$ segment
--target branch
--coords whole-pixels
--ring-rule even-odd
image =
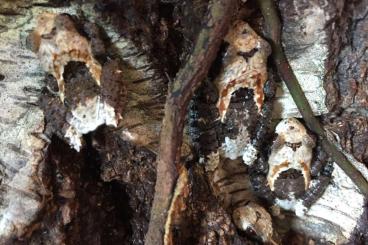
[[[192,53],[187,63],[179,72],[175,80],[167,98],[165,108],[165,115],[163,121],[160,137],[160,144],[157,165],[157,175],[154,200],[152,205],[150,222],[145,242],[146,245],[155,245],[164,244],[164,228],[178,175],[178,168],[180,153],[180,148],[182,143],[184,122],[187,113],[187,109],[189,102],[192,97],[194,92],[206,76],[211,65],[216,56],[223,37],[226,33],[232,15],[234,10],[235,0],[213,0],[209,12],[205,25],[199,33]]]
[[[325,130],[320,122],[315,116],[295,75],[291,68],[282,48],[281,37],[281,25],[278,13],[275,5],[274,0],[257,0],[265,20],[268,37],[273,51],[272,56],[280,76],[287,86],[297,106],[305,121],[308,128],[316,134],[317,134],[321,142],[322,147],[329,155],[345,172],[357,186],[363,195],[368,196],[368,185],[367,181],[363,176],[349,161],[343,153],[337,149],[335,145],[328,141]]]

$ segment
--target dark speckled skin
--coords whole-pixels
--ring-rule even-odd
[[[214,84],[209,81],[206,81],[195,97],[191,107],[189,120],[190,124],[189,130],[192,141],[199,157],[206,158],[212,153],[217,151],[224,141],[226,137],[234,139],[239,135],[241,124],[249,133],[250,137],[250,141],[255,148],[262,152],[264,142],[267,141],[268,130],[271,116],[272,106],[272,100],[274,93],[273,81],[267,82],[265,88],[266,98],[262,108],[262,114],[259,114],[253,99],[252,90],[242,89],[237,90],[232,97],[225,121],[221,123],[216,105],[218,92]],[[231,207],[226,207],[231,215],[233,207],[239,206],[243,207],[248,205],[251,200],[256,200],[254,190],[259,187],[260,191],[259,196],[268,196],[270,194],[270,189],[264,188],[266,181],[265,175],[268,170],[268,165],[257,162],[253,164],[255,167],[249,168],[243,163],[241,157],[235,160],[231,160],[226,158],[220,160],[218,167],[219,171],[226,172],[221,177],[220,197],[218,198],[222,202],[224,196],[231,200],[240,200],[232,203],[230,200]],[[244,185],[228,192],[232,182],[239,184],[238,178],[243,179],[249,179],[250,176],[251,181],[250,186]],[[230,171],[225,171],[226,167],[235,162],[239,162],[238,166]],[[209,181],[212,181],[211,177],[209,173]],[[218,185],[217,181],[214,186]],[[222,182],[227,184],[222,185]],[[262,205],[257,203],[261,207]]]
[[[68,15],[59,15],[56,22],[65,25],[72,25],[76,24],[77,28],[82,28],[83,33],[86,33],[92,45],[92,53],[98,56],[100,61],[104,61],[102,67],[101,82],[101,86],[97,85],[94,80],[85,64],[81,62],[70,62],[65,67],[64,75],[65,83],[65,102],[64,104],[56,97],[53,94],[45,92],[40,101],[41,108],[44,110],[45,116],[48,123],[46,132],[51,134],[55,133],[60,138],[64,140],[65,130],[68,126],[67,119],[70,115],[71,110],[75,109],[79,104],[88,99],[100,95],[102,100],[107,102],[107,104],[114,108],[116,113],[122,113],[126,102],[126,97],[127,93],[124,81],[122,77],[122,72],[121,64],[118,60],[108,59],[109,53],[104,53],[102,58],[102,53],[105,49],[104,42],[99,28],[93,23],[79,21],[75,19],[73,23]],[[46,76],[46,84],[54,90],[57,90],[57,84],[55,78],[50,75]]]
[[[290,169],[280,174],[282,175],[275,181],[275,196],[281,199],[287,199],[291,195],[295,197],[296,198],[300,198],[305,192],[305,188],[304,179],[300,171],[294,170],[295,169]]]
[[[279,177],[275,182],[275,191],[273,192],[275,196],[280,199],[288,199],[293,196],[295,198],[303,200],[303,205],[308,208],[322,195],[327,186],[330,182],[333,169],[333,166],[331,162],[328,162],[327,155],[322,151],[320,147],[317,147],[314,152],[314,160],[311,166],[311,175],[314,180],[314,184],[309,189],[305,190],[304,180],[300,171],[298,171],[291,169],[282,173]]]
[[[263,146],[264,150],[261,154],[256,164],[249,169],[251,174],[253,187],[258,196],[270,203],[273,203],[275,198],[283,199],[287,199],[291,197],[299,198],[303,200],[303,204],[307,207],[310,207],[323,193],[330,181],[333,168],[332,164],[328,163],[327,155],[318,145],[313,152],[313,158],[311,166],[311,174],[312,180],[315,180],[315,185],[311,186],[309,189],[305,190],[304,180],[300,172],[293,169],[283,172],[275,182],[275,190],[273,193],[267,184],[266,175],[268,171],[268,165],[267,160],[270,147],[266,142],[272,142],[272,140],[264,141]]]

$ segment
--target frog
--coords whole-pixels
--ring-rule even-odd
[[[278,239],[271,216],[266,206],[256,197],[252,187],[250,178],[251,166],[255,165],[259,156],[267,132],[268,132],[276,87],[273,78],[268,76],[267,59],[270,52],[270,45],[264,40],[243,20],[236,20],[231,26],[225,38],[216,61],[217,66],[213,68],[208,77],[196,94],[191,105],[189,120],[190,124],[189,130],[195,148],[199,157],[199,164],[204,166],[208,181],[213,193],[217,198],[222,207],[229,213],[235,226],[244,235],[266,243],[273,243]]]
[[[94,80],[98,86],[102,86],[100,82],[101,78],[102,68],[99,62],[93,57],[91,45],[88,39],[80,34],[77,30],[76,26],[71,17],[67,14],[60,14],[48,12],[42,12],[37,18],[37,23],[29,38],[32,50],[36,53],[44,70],[52,75],[56,79],[59,91],[54,93],[59,95],[61,101],[64,103],[65,93],[65,83],[63,75],[65,67],[70,61],[76,61],[85,63]]]
[[[333,169],[333,164],[321,147],[317,144],[315,136],[309,132],[303,124],[297,118],[285,118],[278,123],[275,129],[276,137],[272,144],[267,162],[268,166],[266,181],[269,197],[274,206],[289,210],[293,210],[299,216],[303,216],[313,204],[322,194],[330,182]]]
[[[269,171],[267,177],[268,184],[273,192],[275,189],[275,182],[281,173],[289,169],[293,169],[301,171],[304,181],[304,187],[306,191],[309,188],[311,179],[310,172],[313,150],[315,146],[315,140],[308,134],[306,129],[303,124],[299,122],[296,118],[285,118],[277,125],[275,130],[277,137],[273,143],[270,156],[268,161],[269,167]]]
[[[40,63],[49,74],[44,79],[46,85],[42,92],[38,102],[44,113],[47,123],[45,132],[48,137],[56,135],[67,143],[75,150],[79,152],[85,146],[84,135],[95,130],[100,126],[104,125],[116,128],[121,120],[123,111],[125,107],[127,95],[126,82],[123,76],[124,65],[118,57],[113,57],[111,52],[106,47],[110,46],[104,38],[104,30],[94,23],[88,21],[81,16],[73,16],[66,13],[55,13],[43,12],[37,18],[37,25],[27,38],[29,48],[37,53]],[[60,92],[53,92],[51,86],[56,88],[55,79]]]
[[[271,53],[271,48],[267,41],[262,38],[251,28],[249,24],[241,20],[237,20],[233,24],[224,39],[224,41],[229,45],[223,58],[223,62],[221,71],[214,82],[219,90],[219,97],[216,105],[219,111],[221,122],[224,122],[231,98],[235,91],[239,90],[241,88],[248,88],[253,90],[253,98],[257,106],[259,112],[260,112],[264,101],[264,92],[263,94],[264,85],[268,78],[267,65],[267,61],[268,57]]]

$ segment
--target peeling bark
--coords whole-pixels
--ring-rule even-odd
[[[229,14],[224,8],[212,12],[212,18],[204,18],[214,3],[206,0],[152,0],[63,1],[57,0],[6,0],[0,3],[0,244],[177,244],[259,244],[261,235],[242,228],[245,212],[249,221],[258,220],[262,209],[262,218],[258,224],[265,223],[268,217],[273,229],[273,241],[283,244],[308,243],[363,244],[368,240],[366,199],[343,171],[327,158],[318,141],[311,165],[311,186],[317,185],[322,187],[304,192],[305,216],[297,216],[300,206],[275,200],[275,193],[267,186],[268,156],[274,135],[274,126],[280,118],[300,115],[270,61],[267,66],[269,81],[265,84],[262,114],[258,114],[251,89],[243,88],[232,94],[225,121],[220,122],[216,103],[219,97],[214,81],[218,78],[227,48],[224,31],[235,20],[246,21],[261,38],[265,32],[261,14],[254,0],[235,1],[237,8]],[[283,23],[282,36],[284,50],[316,114],[321,120],[330,140],[334,142],[367,180],[368,149],[367,88],[367,0],[310,1],[280,0],[278,4]],[[44,11],[69,14],[75,23],[77,31],[89,41],[94,58],[102,65],[103,74],[100,89],[83,63],[73,62],[65,66],[66,104],[62,105],[59,99],[46,89],[46,85],[57,91],[56,79],[44,72],[27,38],[36,25],[36,17]],[[284,187],[297,188],[298,172],[282,172],[275,184],[278,196],[285,195]],[[117,109],[121,116],[116,125],[96,116],[102,107],[96,107],[97,101]],[[81,143],[80,153],[70,148],[71,140],[65,137],[69,125],[79,132],[73,134]],[[80,118],[88,114],[90,125]],[[218,31],[210,40],[212,27]],[[241,55],[249,59],[251,52]],[[227,5],[233,1],[220,1]]]

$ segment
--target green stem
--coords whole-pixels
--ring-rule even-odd
[[[281,40],[281,24],[277,9],[273,0],[257,0],[265,20],[265,24],[269,41],[272,47],[273,52],[272,56],[280,76],[288,88],[308,128],[313,132],[318,135],[320,141],[323,148],[332,159],[337,163],[359,188],[363,195],[368,196],[368,182],[358,170],[349,161],[343,153],[337,149],[335,145],[328,141],[325,130],[319,120],[315,117],[310,105],[283,51]]]

